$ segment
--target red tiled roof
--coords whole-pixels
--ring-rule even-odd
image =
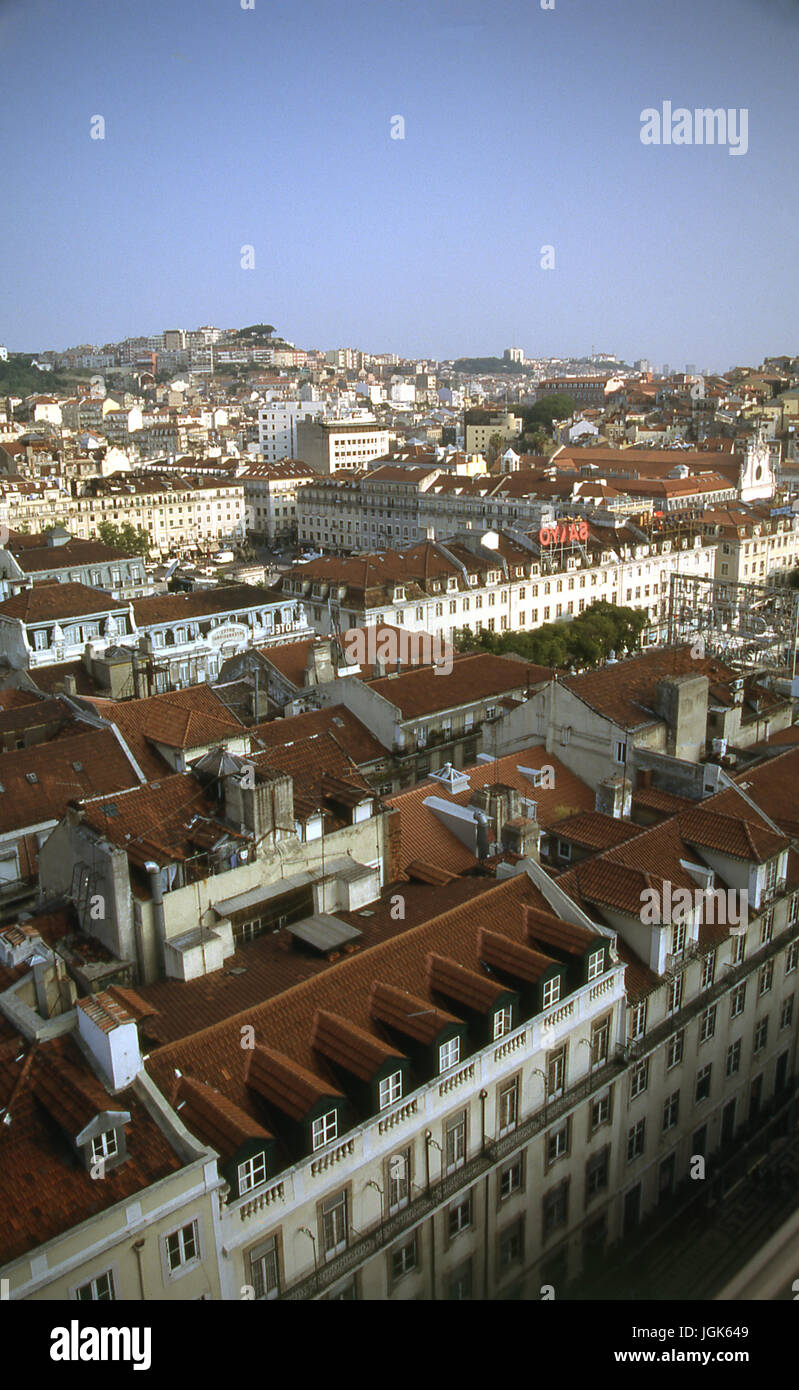
[[[336,705],[252,726],[249,731],[253,741],[252,746],[254,752],[261,746],[270,749],[284,748],[323,734],[329,736],[354,763],[360,765],[384,759],[388,752],[367,727],[345,705]]]
[[[73,582],[63,583],[53,581],[35,584],[13,596],[0,602],[0,617],[15,618],[26,624],[47,621],[62,621],[81,616],[127,611],[128,603],[114,599],[110,593]]]
[[[397,707],[404,719],[412,719],[455,708],[461,705],[502,695],[512,691],[524,692],[529,684],[549,680],[552,674],[549,668],[532,667],[511,658],[484,653],[475,653],[456,658],[451,673],[445,675],[433,667],[422,667],[368,681],[370,688]]]
[[[117,793],[139,785],[134,769],[111,731],[92,730],[62,739],[0,754],[0,831],[17,830],[61,817],[70,801],[103,794]]]
[[[540,744],[489,762],[484,762],[463,770],[470,780],[470,788],[451,796],[442,784],[430,779],[406,791],[384,798],[385,804],[398,810],[401,829],[400,858],[403,871],[408,872],[408,865],[418,860],[443,864],[452,872],[463,873],[476,868],[477,858],[439,819],[432,809],[423,804],[431,795],[462,807],[468,805],[474,789],[497,782],[512,786],[537,803],[537,819],[542,828],[550,829],[575,812],[593,810],[595,797],[590,788]],[[518,771],[519,766],[533,769],[554,768],[554,787],[535,787],[525,774]]]
[[[561,677],[561,683],[590,707],[622,728],[637,728],[661,719],[654,709],[658,684],[662,679],[683,675],[706,675],[711,682],[731,683],[736,673],[713,658],[692,658],[690,645],[654,649],[619,662],[573,676]]]

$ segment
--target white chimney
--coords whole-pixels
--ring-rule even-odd
[[[107,991],[78,1000],[76,1008],[79,1032],[113,1090],[123,1089],[132,1083],[142,1067],[137,1026],[130,1014]]]

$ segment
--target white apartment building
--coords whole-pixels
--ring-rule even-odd
[[[278,463],[253,463],[240,475],[244,490],[247,532],[252,537],[270,544],[293,539],[297,533],[298,501],[304,486],[312,482],[316,476],[308,466],[288,457]]]
[[[539,487],[521,475],[489,475],[481,458],[479,470],[472,472],[479,456],[462,456],[471,476],[465,476],[457,464],[432,458],[417,465],[386,462],[357,478],[317,478],[298,497],[298,540],[319,550],[345,553],[409,544],[426,538],[443,540],[465,527],[480,529],[500,526],[539,527],[556,519],[552,497],[539,495]]]
[[[361,470],[372,460],[383,457],[388,451],[390,439],[389,430],[378,425],[366,411],[360,417],[343,420],[300,419],[297,425],[296,457],[313,468],[314,473],[328,475],[341,471]]]
[[[715,579],[738,583],[784,584],[799,564],[799,515],[772,515],[762,510],[743,511],[732,506],[713,512],[707,519],[713,525],[719,538],[716,554]]]
[[[322,419],[330,408],[326,401],[299,400],[272,401],[258,409],[258,446],[265,462],[272,463],[297,457],[297,430],[298,422],[307,418]]]
[[[330,555],[294,568],[284,580],[284,592],[302,600],[310,624],[323,635],[356,627],[387,623],[451,640],[457,628],[503,632],[525,631],[562,618],[566,622],[600,599],[647,612],[650,623],[644,641],[664,641],[667,635],[670,576],[675,572],[704,577],[713,575],[716,543],[698,534],[654,532],[650,535],[627,523],[606,526],[584,522],[589,540],[547,545],[516,531],[461,532],[447,543],[428,541],[409,548],[340,559]]]

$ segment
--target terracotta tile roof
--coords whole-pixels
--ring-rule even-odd
[[[181,1168],[182,1162],[130,1088],[111,1097],[96,1081],[72,1038],[64,1037],[39,1045],[33,1056],[28,1049],[23,1060],[16,1062],[13,1056],[0,1060],[0,1106],[7,1106],[12,1123],[0,1125],[0,1267],[146,1189]],[[101,1183],[75,1162],[63,1125],[72,1125],[100,1110],[129,1112],[132,1121],[126,1127],[128,1158],[118,1167],[109,1170]],[[53,1113],[58,1123],[54,1131]]]
[[[274,596],[261,588],[244,584],[234,585],[204,590],[159,595],[133,600],[132,605],[137,626],[141,627],[168,622],[177,622],[210,616],[231,611],[264,608],[274,601]]]
[[[335,967],[327,958],[294,950],[290,935],[285,931],[265,934],[238,948],[222,970],[189,982],[166,980],[138,987],[138,994],[157,1011],[157,1016],[147,1019],[146,1035],[158,1044],[178,1039],[196,1031],[198,1018],[207,1027],[287,990],[301,981]],[[411,883],[402,886],[405,915],[400,921],[392,915],[394,889],[387,889],[382,898],[365,909],[335,914],[361,931],[360,952],[401,934],[431,917],[480,895],[494,886],[493,879],[481,878],[458,879],[432,892],[428,886]]]
[[[30,588],[0,602],[0,617],[15,618],[26,624],[47,621],[60,621],[83,616],[128,611],[129,603],[116,600],[107,592],[73,582],[63,583],[54,581],[35,584]]]
[[[582,955],[592,942],[596,940],[595,934],[580,926],[564,921],[551,912],[548,907],[536,904],[523,908],[524,927],[527,941],[537,946],[550,946],[557,952],[563,952],[570,955]]]
[[[444,1028],[460,1024],[464,1021],[442,1008],[431,1006],[429,1000],[410,994],[405,990],[375,981],[370,998],[369,1009],[373,1019],[425,1046],[432,1044]]]
[[[432,795],[459,806],[467,806],[474,789],[496,782],[508,784],[537,803],[537,819],[543,829],[552,829],[562,820],[579,811],[593,811],[595,797],[592,790],[542,745],[537,745],[492,761],[480,763],[463,770],[470,778],[470,787],[452,796],[433,778],[406,791],[384,798],[386,805],[397,809],[400,819],[401,833],[400,858],[403,871],[408,872],[408,865],[418,860],[444,865],[453,872],[464,873],[476,868],[477,859],[423,802]],[[536,787],[518,768],[540,769],[548,766],[554,769],[554,788]]]
[[[535,984],[547,970],[557,963],[554,958],[493,932],[483,929],[480,935],[479,950],[482,958],[488,965],[529,984]]]
[[[122,701],[93,698],[87,701],[98,714],[116,725],[143,771],[157,777],[168,770],[168,765],[151,746],[159,743],[172,749],[197,750],[232,738],[246,736],[247,730],[241,722],[223,703],[208,685],[202,684],[180,690],[157,694],[147,698]]]
[[[369,1013],[375,982],[408,992],[428,1007],[440,1005],[431,995],[428,961],[431,954],[451,959],[467,970],[482,974],[477,944],[482,926],[525,943],[521,909],[526,904],[546,904],[525,873],[501,882],[434,918],[406,930],[364,952],[344,958],[314,976],[237,1015],[151,1053],[147,1066],[157,1081],[167,1085],[175,1067],[218,1088],[257,1119],[259,1112],[245,1083],[244,1068],[254,1065],[247,1060],[265,1052],[279,1058],[278,1081],[291,1092],[296,1088],[295,1069],[305,1069],[311,1096],[336,1093],[337,1085],[323,1057],[310,1045],[314,1015],[320,1009],[338,1013],[377,1038],[382,1025]],[[246,1054],[242,1051],[240,1028],[245,1023],[254,1026],[257,1047]],[[271,1062],[267,1073],[272,1078],[277,1065]],[[286,1061],[292,1065],[289,1078],[285,1077]],[[142,991],[152,998],[151,987]]]
[[[139,784],[134,769],[111,731],[92,730],[62,739],[0,754],[0,832],[17,830],[61,817],[70,801],[103,794],[117,793]]]
[[[524,692],[528,685],[528,670],[533,672],[532,683],[550,679],[550,668],[530,667],[511,658],[482,653],[474,653],[457,658],[449,675],[440,674],[434,667],[422,667],[368,681],[369,687],[399,709],[404,720],[426,716],[476,701],[500,696],[512,691]]]
[[[694,803],[688,798],[684,798],[667,791],[650,787],[637,790],[633,793],[633,804],[669,815],[675,814],[680,811],[689,807]]]
[[[110,547],[98,540],[80,540],[74,538],[60,546],[39,545],[35,548],[27,545],[20,547],[10,541],[7,547],[14,555],[21,569],[26,572],[61,569],[92,564],[108,564],[132,558],[132,554],[116,547]]]
[[[405,1060],[404,1055],[369,1032],[337,1014],[317,1009],[312,1022],[311,1045],[318,1052],[322,1053],[328,1060],[364,1081],[369,1081],[385,1062]]]
[[[97,694],[99,687],[87,670],[82,661],[67,663],[60,663],[38,666],[28,673],[41,692],[63,693],[66,679],[71,676],[75,681],[76,693],[82,696],[91,696]]]
[[[625,989],[630,1002],[635,1003],[644,999],[662,984],[661,978],[645,964],[630,946],[619,936],[617,940],[617,949],[619,957],[626,967],[625,974]]]
[[[289,775],[293,778],[295,812],[300,816],[308,816],[321,809],[326,809],[328,829],[336,828],[339,823],[343,824],[330,802],[331,796],[335,801],[334,788],[323,785],[328,776],[339,777],[349,790],[371,796],[376,795],[359,773],[355,765],[334,737],[332,730],[316,733],[285,746],[278,744],[262,752],[253,752],[248,759],[257,770],[271,770]]]
[[[287,746],[323,733],[329,736],[354,763],[361,765],[385,759],[387,751],[365,724],[344,705],[334,705],[329,707],[255,725],[250,728],[253,752],[260,746],[270,749]]]
[[[190,773],[168,775],[159,782],[142,785],[132,790],[85,800],[80,804],[87,825],[127,852],[130,859],[139,866],[151,859],[161,865],[190,858],[207,846],[200,832],[207,827],[216,841],[225,837],[238,838],[235,831],[215,819],[219,811],[218,803],[205,796],[200,785]]]
[[[761,821],[737,818],[720,812],[703,805],[681,813],[678,818],[682,835],[687,842],[739,858],[760,863],[788,847],[787,840],[777,834]]]
[[[661,719],[654,709],[658,684],[662,679],[682,675],[705,675],[713,682],[731,683],[736,677],[734,671],[713,659],[692,658],[690,645],[652,649],[612,665],[585,672],[579,675],[562,677],[560,682],[598,713],[623,728],[638,728]]]
[[[324,1098],[343,1099],[343,1093],[334,1086],[285,1055],[264,1046],[256,1046],[248,1051],[244,1067],[245,1084],[294,1120],[301,1120],[319,1100]]]
[[[789,836],[799,836],[799,807],[797,803],[796,788],[799,781],[799,748],[791,748],[756,768],[750,769],[735,778],[736,785],[761,807],[766,814]],[[712,804],[735,815],[734,806],[740,805],[742,799],[730,791],[712,799]],[[752,814],[748,808],[743,814]]]
[[[178,1082],[174,1096],[169,1098],[178,1111],[181,1121],[206,1144],[217,1150],[223,1162],[227,1161],[239,1147],[253,1139],[272,1139],[269,1131],[218,1091],[192,1078],[182,1077]]]
[[[304,689],[304,676],[312,648],[322,645],[319,638],[315,636],[308,639],[271,646],[258,647],[257,651],[271,666],[283,676],[298,690]]]
[[[431,953],[426,958],[428,986],[432,993],[440,995],[468,1009],[480,1012],[488,1011],[508,991],[496,981],[479,972],[463,966],[455,960]]]
[[[0,691],[0,710],[9,711],[40,703],[40,694],[24,689],[11,688]]]
[[[642,832],[643,827],[596,811],[590,811],[576,814],[557,823],[557,836],[580,846],[599,851],[609,849],[634,838]]]

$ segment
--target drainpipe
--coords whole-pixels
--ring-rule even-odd
[[[159,866],[154,861],[147,861],[144,866],[149,876],[152,899],[153,919],[157,940],[157,945],[162,974],[166,975],[166,966],[165,947],[166,941],[165,922],[162,891]],[[142,975],[146,974],[143,959],[140,963]]]
[[[142,1301],[146,1301],[142,1264],[142,1255],[145,1242],[143,1237],[133,1243],[133,1249],[137,1258],[139,1286],[140,1290],[140,1297]]]
[[[484,1088],[479,1092],[479,1097],[481,1105],[481,1152],[484,1153],[486,1146],[486,1103],[488,1096],[488,1091]]]

